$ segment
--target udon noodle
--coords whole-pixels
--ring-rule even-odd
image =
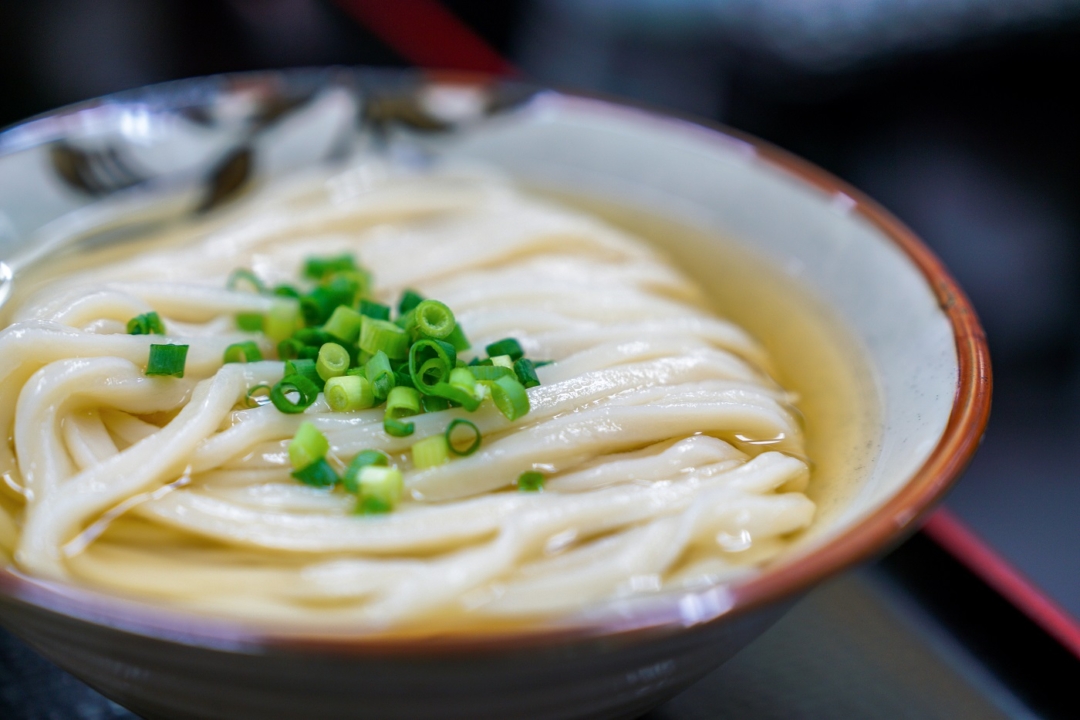
[[[731,580],[768,562],[814,517],[815,505],[804,493],[809,474],[795,399],[769,377],[769,359],[750,335],[711,312],[697,287],[643,242],[585,214],[531,196],[498,179],[458,173],[409,175],[366,166],[332,176],[262,190],[222,220],[182,228],[137,249],[57,274],[17,301],[0,343],[0,462],[3,479],[0,539],[24,573],[233,617],[370,626],[403,626],[445,618],[518,621],[569,613],[612,599]],[[301,415],[244,404],[250,388],[282,379],[281,361],[223,364],[223,350],[232,343],[252,339],[267,358],[276,350],[264,335],[236,330],[235,314],[267,312],[273,299],[224,284],[230,271],[244,266],[269,282],[292,281],[307,256],[353,252],[374,275],[374,297],[390,305],[409,287],[450,306],[476,350],[503,337],[515,338],[530,357],[554,360],[537,371],[541,384],[528,390],[530,412],[511,422],[487,401],[473,413],[455,408],[415,416],[415,433],[399,438],[384,432],[381,409],[333,413],[322,396]],[[404,473],[405,499],[392,514],[356,515],[351,495],[301,484],[291,477],[286,445],[306,419],[330,440],[329,462],[340,468],[362,449],[384,450]],[[442,431],[455,416],[471,420],[482,433],[482,447],[472,455],[420,470],[411,466],[410,446]],[[184,378],[147,377],[144,370],[152,336],[125,334],[125,322],[152,309],[164,319],[167,341],[190,346]],[[538,470],[547,478],[542,492],[519,492],[513,482],[524,470]]]

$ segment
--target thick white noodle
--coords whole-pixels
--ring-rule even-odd
[[[501,180],[475,173],[412,175],[371,163],[341,173],[264,189],[222,219],[178,230],[124,259],[81,261],[11,300],[11,324],[0,332],[0,429],[11,441],[0,446],[0,546],[27,572],[202,610],[265,620],[381,627],[457,618],[540,618],[631,595],[735,578],[771,560],[813,517],[799,416],[788,393],[770,377],[769,359],[749,333],[709,312],[699,289],[642,242],[592,217],[522,194]],[[268,311],[272,297],[224,287],[233,268],[251,268],[269,283],[295,282],[306,255],[351,252],[374,274],[377,299],[392,305],[408,287],[448,303],[474,345],[466,360],[504,336],[516,337],[531,358],[555,361],[538,369],[542,384],[528,391],[532,411],[511,423],[488,402],[474,413],[453,409],[415,417],[415,434],[402,439],[383,432],[381,409],[333,414],[322,398],[301,415],[284,415],[271,405],[246,407],[246,391],[281,378],[281,362],[222,365],[223,350],[236,341],[255,340],[268,358],[276,348],[262,336],[236,330],[235,313]],[[351,495],[304,486],[290,477],[286,445],[302,420],[312,420],[331,441],[330,461],[340,467],[361,449],[384,449],[405,474],[407,497],[393,514],[357,517]],[[453,418],[470,419],[484,435],[478,452],[434,468],[414,470],[408,450],[419,439],[442,433]],[[189,344],[184,379],[147,377],[143,371],[151,343]],[[126,320],[154,309],[164,320],[167,336],[127,336]],[[536,469],[547,476],[543,493],[518,492],[513,487],[520,472]]]

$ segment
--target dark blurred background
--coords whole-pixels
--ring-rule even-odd
[[[947,503],[950,508],[1078,618],[1080,613],[1080,382],[1078,316],[1080,275],[1080,103],[1075,103],[1080,67],[1080,3],[1063,0],[787,0],[445,0],[441,6],[531,79],[560,86],[612,93],[722,121],[806,157],[868,192],[915,229],[939,253],[974,299],[990,336],[996,375],[994,412],[985,446]],[[336,0],[0,0],[0,125],[76,100],[171,78],[239,70],[327,64],[409,65],[410,53],[370,28],[379,22],[378,2]]]

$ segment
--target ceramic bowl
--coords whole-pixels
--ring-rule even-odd
[[[880,451],[859,495],[817,544],[747,580],[589,614],[532,630],[481,636],[443,636],[390,640],[359,636],[326,638],[215,621],[28,578],[11,569],[0,570],[0,622],[51,660],[146,718],[537,718],[631,718],[670,697],[736,653],[815,583],[894,544],[912,530],[957,477],[977,447],[989,412],[990,374],[985,340],[970,303],[940,263],[908,229],[859,192],[801,160],[733,131],[619,104],[495,79],[359,69],[329,69],[202,78],[140,89],[58,110],[0,133],[0,261],[0,299],[20,258],[46,255],[69,235],[71,217],[93,220],[98,238],[119,236],[183,214],[211,212],[256,180],[362,152],[382,152],[418,164],[442,157],[491,164],[527,183],[606,197],[687,219],[710,232],[736,239],[788,270],[827,304],[864,348],[880,394],[883,429]]]

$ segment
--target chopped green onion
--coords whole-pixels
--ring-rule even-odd
[[[304,375],[296,374],[286,375],[286,376],[272,387],[270,394],[271,401],[278,410],[287,414],[296,414],[301,413],[317,399],[319,392],[318,386]],[[286,395],[293,392],[298,393],[298,402],[292,402]]]
[[[300,292],[290,285],[282,284],[274,287],[272,294],[276,296],[290,298],[298,301],[301,296]]]
[[[224,352],[223,363],[235,363],[240,362],[244,363],[260,361],[263,357],[258,345],[252,341],[246,341],[229,345]]]
[[[363,508],[366,500],[378,501],[379,505],[385,508],[384,512],[393,509],[399,502],[404,490],[403,476],[400,470],[396,468],[377,465],[367,465],[360,470],[357,476],[357,480],[360,502],[359,507]]]
[[[297,375],[302,376],[309,380],[320,392],[325,383],[318,373],[316,361],[312,359],[300,358],[285,362],[284,376]]]
[[[298,353],[298,359],[317,361],[319,349],[320,348],[306,345],[301,347]]]
[[[420,395],[416,389],[405,387],[394,387],[388,395],[386,403],[386,416],[397,419],[418,414],[420,413]]]
[[[298,327],[300,318],[299,306],[294,300],[283,298],[274,300],[264,320],[263,331],[272,341],[279,342],[290,337]]]
[[[355,310],[345,305],[339,305],[333,312],[323,327],[325,332],[347,343],[355,343],[360,334],[362,322],[362,315]]]
[[[343,254],[338,256],[324,257],[313,256],[306,259],[302,273],[307,277],[316,280],[321,280],[324,276],[341,271],[358,270],[354,257],[350,254]]]
[[[443,339],[454,346],[455,350],[459,353],[469,349],[471,346],[462,329],[460,324],[456,324],[452,332]]]
[[[227,280],[226,287],[230,290],[242,289],[241,286],[245,284],[249,286],[252,292],[259,293],[264,292],[266,288],[263,282],[256,276],[254,272],[248,269],[240,268],[232,271]]]
[[[324,389],[324,396],[331,409],[336,412],[348,412],[372,408],[375,404],[374,393],[370,382],[365,378],[357,376],[347,375],[328,379]]]
[[[332,487],[337,484],[339,478],[334,470],[325,459],[321,459],[302,469],[293,471],[291,476],[310,486],[317,487]]]
[[[424,300],[424,297],[417,292],[411,289],[406,289],[401,298],[398,305],[398,311],[400,315],[404,315],[412,310]]]
[[[554,364],[555,360],[544,360],[542,361],[531,361],[534,368],[538,368],[549,365]]]
[[[300,425],[296,433],[288,445],[288,454],[292,467],[297,470],[301,470],[323,458],[329,450],[329,443],[325,436],[316,427],[311,421],[304,421]]]
[[[526,389],[537,386],[541,384],[535,371],[536,365],[530,360],[526,358],[521,358],[514,362],[513,369],[518,380]]]
[[[352,367],[346,372],[346,376],[356,376],[361,377],[367,379],[366,366],[360,365],[362,366]]]
[[[355,494],[359,493],[358,477],[363,468],[370,466],[389,466],[389,457],[382,451],[369,449],[361,452],[354,457],[347,469],[343,479],[343,484],[346,491]]]
[[[157,312],[152,311],[147,313],[138,315],[128,321],[126,327],[126,332],[131,335],[143,335],[152,334],[165,335],[164,326]]]
[[[293,338],[297,340],[306,346],[312,346],[317,349],[326,343],[334,341],[334,338],[327,332],[318,328],[300,328],[293,334]]]
[[[409,352],[409,372],[416,387],[426,394],[433,394],[433,388],[441,383],[448,382],[450,374],[455,367],[456,361],[456,352],[451,344],[435,339],[421,339],[412,345]]]
[[[483,396],[474,376],[467,368],[455,368],[450,372],[449,382],[441,382],[434,386],[427,389],[428,393],[443,398],[460,405],[470,412],[475,411],[479,406]]]
[[[305,346],[303,343],[295,338],[288,338],[278,343],[277,348],[277,355],[280,360],[289,360],[296,359],[300,356],[300,352]]]
[[[513,366],[513,362],[509,355],[499,355],[490,358],[493,366],[506,368],[512,370]]]
[[[395,376],[387,356],[384,352],[379,351],[366,363],[365,374],[372,386],[377,401],[385,399],[395,385]]]
[[[272,387],[264,383],[253,387],[246,393],[246,406],[250,408],[257,407],[264,403],[259,402],[258,398],[264,397],[268,400]]]
[[[260,313],[240,313],[235,316],[236,321],[236,325],[239,330],[246,332],[262,332],[264,325],[264,316]]]
[[[483,365],[479,365],[468,368],[477,381],[494,381],[501,377],[514,377],[515,373],[512,369],[504,366],[491,365],[487,366]]]
[[[423,395],[421,398],[421,405],[424,413],[428,413],[437,412],[448,409],[450,405],[448,399],[432,395]]]
[[[324,288],[318,287],[300,298],[300,310],[305,326],[317,326],[323,324],[338,304],[330,292]]]
[[[414,388],[416,387],[414,382],[406,367],[402,367],[394,370],[395,382],[395,386]]]
[[[384,321],[389,321],[391,309],[387,306],[380,303],[365,299],[361,299],[359,307],[359,311],[361,315]]]
[[[411,449],[412,458],[415,469],[420,470],[441,465],[449,461],[449,450],[446,438],[442,435],[433,435],[414,444]]]
[[[523,357],[524,353],[518,341],[512,338],[506,338],[486,346],[487,355],[492,358],[502,355],[509,355],[512,361]]]
[[[492,398],[497,408],[507,419],[513,421],[523,416],[529,412],[530,406],[528,396],[523,385],[514,377],[506,376],[493,381],[488,381],[484,383],[490,390]]]
[[[325,381],[342,375],[346,372],[350,364],[349,354],[345,348],[339,344],[330,342],[325,344],[320,348],[316,365],[317,374]]]
[[[431,338],[440,339],[447,338],[456,326],[456,321],[453,313],[448,306],[436,300],[427,299],[415,306],[414,313],[415,325],[418,332],[423,335]]]
[[[361,350],[374,354],[380,351],[384,352],[390,359],[403,359],[408,356],[409,346],[409,336],[405,331],[393,323],[364,316],[359,337],[359,346]]]
[[[405,437],[411,435],[415,429],[415,424],[411,422],[404,422],[400,420],[389,417],[384,417],[383,425],[384,430],[387,434],[396,437]]]
[[[480,447],[482,440],[482,436],[478,427],[470,421],[460,418],[456,418],[449,423],[444,433],[445,440],[450,451],[459,456],[467,456],[472,454]],[[472,433],[472,442],[463,450],[459,450],[455,444],[453,436],[455,429],[460,426],[468,428]]]
[[[145,374],[149,376],[171,376],[183,378],[188,345],[152,344],[150,348],[149,356]]]
[[[518,478],[516,483],[519,490],[526,492],[533,492],[542,491],[544,484],[544,477],[541,473],[534,471],[529,471],[521,474]]]

